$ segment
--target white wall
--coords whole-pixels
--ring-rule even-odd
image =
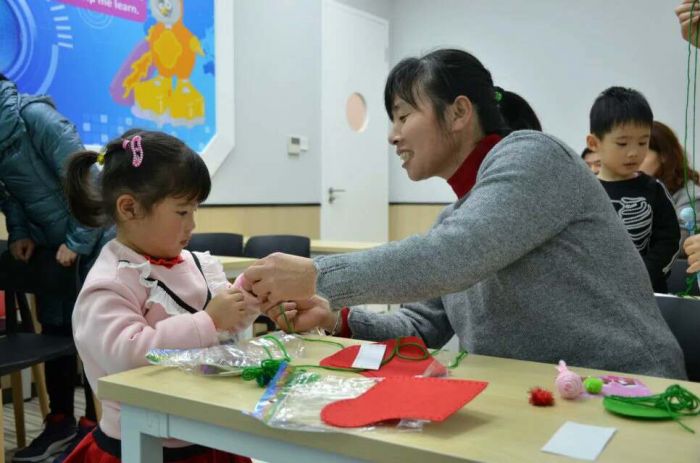
[[[538,113],[546,130],[563,139],[577,151],[583,148],[588,128],[587,114],[596,95],[610,85],[632,86],[648,97],[657,118],[671,125],[683,137],[687,43],[681,40],[673,9],[679,0],[536,0],[341,0],[342,2],[390,20],[392,66],[402,58],[446,46],[460,47],[475,53],[491,71],[497,84],[526,96]],[[215,174],[209,204],[264,203],[321,203],[320,134],[321,0],[235,0],[235,76],[236,148]],[[409,181],[392,151],[388,149],[391,202],[451,202],[455,198],[443,179],[435,179],[417,183]],[[309,151],[293,158],[286,154],[286,137],[291,134],[309,137]]]
[[[208,204],[254,203],[317,202],[320,190],[318,141],[320,126],[320,115],[318,109],[320,81],[320,4],[313,0],[284,1],[280,0],[235,0],[234,49],[236,147],[216,172]],[[291,134],[309,136],[310,150],[299,157],[287,156],[286,137]],[[227,130],[219,125],[218,130]]]
[[[338,0],[339,2],[355,8],[362,10],[379,17],[389,19],[392,13],[392,0]]]
[[[538,0],[534,1],[512,0],[393,0],[392,4],[391,33],[392,66],[402,58],[447,46],[462,48],[474,53],[491,72],[497,84],[524,96],[536,110],[546,131],[559,137],[579,152],[584,146],[590,107],[599,92],[612,85],[630,86],[645,94],[657,118],[674,128],[682,141],[684,125],[685,87],[687,43],[681,40],[673,9],[679,0]],[[417,183],[409,181],[397,161],[390,161],[390,202],[409,202],[454,201],[454,195],[441,178]]]
[[[233,152],[223,163],[214,175],[212,192],[206,204],[317,203],[321,202],[320,136],[321,46],[321,2],[317,0],[235,0],[234,48],[236,145]],[[341,0],[346,4],[386,18],[391,10],[390,0]],[[287,138],[290,134],[309,137],[309,150],[297,156],[287,155]]]

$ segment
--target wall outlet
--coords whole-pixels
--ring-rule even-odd
[[[290,135],[288,138],[287,151],[289,155],[297,155],[303,152],[308,151],[309,146],[308,143],[308,137],[298,136],[294,135]]]

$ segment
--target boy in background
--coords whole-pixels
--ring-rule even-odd
[[[653,113],[645,97],[636,90],[619,87],[611,87],[601,93],[595,101],[590,112],[590,133],[587,138],[587,146],[600,157],[601,166],[598,177],[609,196],[615,209],[644,260],[655,292],[667,293],[666,276],[679,251],[680,241],[680,231],[674,207],[669,194],[661,182],[639,171],[639,167],[647,153],[653,120]]]

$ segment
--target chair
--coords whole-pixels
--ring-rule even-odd
[[[672,265],[667,279],[668,293],[673,294],[677,294],[685,291],[687,286],[686,278],[690,275],[686,273],[687,265],[687,260],[678,258]],[[689,294],[695,296],[700,296],[700,289],[696,280],[694,281]]]
[[[67,355],[75,354],[75,347],[71,338],[37,334],[34,329],[31,315],[25,294],[15,292],[10,288],[2,287],[5,292],[6,320],[5,336],[0,338],[0,377],[10,373],[13,399],[16,431],[18,448],[26,446],[26,437],[24,423],[24,409],[23,404],[21,370],[31,367],[39,398],[41,412],[43,417],[49,414],[48,398],[46,390],[45,378],[41,364],[48,360]],[[21,327],[18,326],[16,313],[19,309],[21,316]],[[0,445],[0,455],[4,455],[4,441]],[[0,428],[3,422],[0,415]],[[2,391],[0,386],[0,395]]]
[[[250,238],[246,241],[243,254],[245,257],[258,258],[262,258],[274,252],[283,252],[289,254],[305,257],[310,257],[310,240],[308,237],[296,235],[258,235]]]
[[[14,409],[15,423],[18,447],[26,447],[26,436],[24,422],[24,407],[23,403],[21,370],[31,367],[39,399],[41,413],[44,418],[49,412],[49,407],[44,374],[41,363],[59,357],[76,353],[72,338],[59,337],[37,334],[26,297],[25,292],[35,292],[29,287],[20,288],[11,269],[4,265],[0,269],[0,290],[4,291],[6,318],[4,331],[0,333],[0,377],[10,374]],[[0,406],[0,463],[4,458],[4,435],[2,411]],[[17,314],[19,310],[22,321],[18,324]],[[0,397],[3,390],[0,385]],[[4,243],[0,242],[0,248]]]
[[[656,295],[655,298],[663,316],[680,345],[684,353],[687,373],[690,381],[700,381],[700,330],[700,300],[689,298],[681,298],[673,296],[660,295]]]
[[[190,242],[187,247],[188,250],[202,252],[208,251],[213,255],[239,257],[243,255],[243,235],[232,233],[196,233],[191,236]]]
[[[243,256],[254,258],[262,258],[274,252],[282,252],[304,257],[310,257],[310,240],[308,237],[296,235],[260,235],[251,237],[246,241]],[[274,322],[265,316],[261,316],[256,319],[256,323],[264,323],[267,327],[268,332],[276,329]]]

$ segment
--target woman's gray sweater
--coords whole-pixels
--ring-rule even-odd
[[[355,338],[381,340],[399,336],[418,335],[431,347],[440,347],[456,333],[462,348],[472,353],[552,363],[564,359],[569,365],[676,378],[686,378],[682,352],[656,305],[645,266],[601,186],[576,153],[555,138],[538,132],[519,131],[505,138],[492,149],[479,168],[476,186],[464,197],[445,209],[429,232],[362,252],[315,258],[318,273],[317,290],[336,308],[355,304],[421,302],[406,304],[395,312],[381,315],[358,309],[352,310],[348,322]]]

